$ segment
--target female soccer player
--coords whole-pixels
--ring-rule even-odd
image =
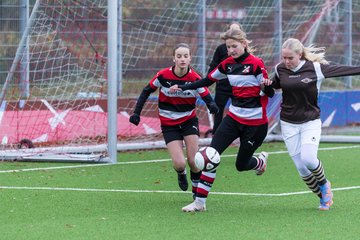
[[[259,157],[253,156],[254,152],[258,149],[267,135],[268,123],[266,112],[266,106],[269,98],[261,92],[263,78],[269,77],[262,60],[251,53],[255,50],[248,44],[252,43],[246,37],[245,32],[239,29],[230,29],[222,34],[221,38],[225,41],[230,57],[221,62],[213,71],[208,74],[206,78],[191,84],[181,85],[175,85],[170,88],[172,92],[189,90],[211,85],[215,82],[227,79],[232,87],[232,101],[227,115],[223,120],[213,136],[210,146],[216,149],[221,155],[226,148],[236,139],[240,137],[240,145],[235,164],[238,171],[242,171],[255,170],[256,175],[262,175],[266,168],[268,153],[264,152],[260,153]],[[216,170],[212,172],[202,171],[194,202],[182,208],[183,212],[206,211],[206,200],[216,176]],[[264,92],[272,96],[275,91],[270,87],[264,87]]]
[[[222,121],[225,107],[229,99],[232,95],[232,88],[227,78],[217,82],[216,81],[215,96],[214,100],[220,111],[214,115],[214,123],[212,131],[213,135]],[[227,48],[225,43],[218,45],[214,53],[211,63],[210,62],[209,67],[208,74],[212,71],[217,67],[220,62],[229,57]],[[239,22],[231,22],[227,27],[226,31],[229,29],[243,29]]]
[[[159,109],[159,116],[161,125],[162,133],[173,163],[174,168],[178,174],[178,183],[180,188],[185,192],[188,188],[188,183],[186,173],[186,161],[183,152],[183,141],[185,142],[187,159],[190,169],[190,176],[194,193],[201,173],[195,166],[194,157],[198,149],[198,141],[199,131],[198,120],[196,116],[195,105],[197,95],[200,95],[207,105],[208,108],[211,113],[216,113],[218,109],[211,96],[208,88],[200,88],[195,91],[191,90],[180,93],[170,93],[169,89],[172,85],[179,84],[187,84],[199,80],[201,77],[190,67],[191,57],[190,47],[184,43],[180,43],[173,49],[173,60],[175,65],[161,70],[152,78],[147,86],[143,90],[137,101],[133,114],[129,120],[133,124],[138,125],[140,121],[140,114],[144,105],[150,94],[159,89],[158,105]]]
[[[295,165],[299,174],[308,187],[320,198],[319,210],[328,210],[333,203],[333,195],[330,182],[326,178],[323,166],[317,155],[321,132],[320,109],[318,105],[318,96],[321,83],[325,78],[355,75],[360,75],[360,67],[335,65],[330,65],[325,58],[325,47],[316,47],[312,45],[305,47],[298,39],[290,38],[283,43],[282,48],[282,62],[275,67],[275,75],[273,79],[264,81],[268,84],[272,82],[272,86],[276,89],[282,89],[282,98],[280,120],[282,135],[288,150],[289,154]]]

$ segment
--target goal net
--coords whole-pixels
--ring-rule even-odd
[[[286,0],[232,1],[228,0],[206,1],[205,18],[206,33],[202,36],[201,31],[203,8],[202,1],[190,0],[178,2],[169,0],[162,4],[150,3],[145,7],[141,7],[134,1],[123,1],[127,14],[122,18],[123,32],[123,66],[124,70],[123,81],[123,90],[121,96],[120,113],[126,116],[132,113],[136,101],[142,89],[156,72],[160,69],[169,66],[172,62],[172,48],[176,43],[183,42],[189,43],[193,49],[192,64],[197,69],[203,69],[201,58],[205,58],[206,67],[210,62],[216,47],[223,42],[218,37],[225,29],[226,25],[232,21],[237,21],[241,23],[253,45],[258,50],[254,53],[263,59],[269,73],[273,75],[273,68],[280,60],[280,47],[283,41],[290,37],[300,38],[306,45],[313,43],[327,48],[327,60],[334,63],[359,65],[360,36],[357,22],[359,17],[360,5],[352,1],[352,9],[349,13],[348,0],[305,1],[295,0]],[[319,103],[322,110],[323,133],[335,135],[335,141],[359,141],[360,78],[355,76],[350,79],[346,78],[325,79],[319,97]],[[130,147],[133,142],[140,142],[139,148],[156,147],[162,137],[157,116],[157,97],[155,93],[149,99],[142,112],[142,120],[139,126],[123,123],[125,127],[123,146]],[[280,140],[278,125],[281,99],[280,93],[270,100],[268,109],[270,139]],[[200,122],[201,137],[204,137],[207,130],[211,129],[211,118],[201,104],[197,110]],[[205,39],[205,55],[201,54],[201,47]],[[352,39],[351,51],[352,55],[348,53],[349,39]],[[323,140],[332,139],[325,135]],[[352,20],[347,19],[348,15],[352,15]],[[353,27],[351,32],[349,26]],[[137,16],[135,20],[132,16]]]
[[[32,7],[31,14],[17,48],[6,77],[2,82],[0,121],[1,125],[0,130],[1,145],[0,158],[5,159],[14,159],[23,160],[38,159],[64,161],[68,160],[101,162],[108,161],[107,148],[107,78],[106,54],[107,50],[107,1],[101,0],[66,1],[46,0],[37,0]]]

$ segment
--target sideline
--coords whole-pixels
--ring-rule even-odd
[[[150,163],[154,163],[170,161],[172,160],[169,158],[167,159],[163,159],[147,160],[127,162],[108,163],[100,164],[85,164],[66,166],[48,167],[38,168],[34,168],[7,170],[0,170],[0,173],[15,173],[20,172],[37,171],[47,170],[68,169],[74,168],[95,167],[105,166],[116,165],[122,165],[133,164]],[[319,148],[319,151],[335,150],[344,149],[348,149],[359,148],[360,146],[360,145],[354,145],[352,146],[341,146],[337,147]],[[286,151],[276,151],[272,152],[269,152],[269,154],[284,154],[288,152]],[[233,157],[237,155],[235,154],[229,154],[227,155],[223,155],[220,157],[224,158]]]

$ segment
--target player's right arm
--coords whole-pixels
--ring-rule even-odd
[[[138,99],[133,113],[130,117],[129,120],[132,124],[137,125],[140,123],[140,115],[144,105],[148,98],[152,92],[156,91],[156,88],[152,88],[149,83],[142,91]]]
[[[170,87],[170,93],[173,93],[177,91],[181,91],[192,90],[203,87],[207,87],[213,84],[215,82],[206,77],[202,79],[191,83],[180,85],[174,85]]]

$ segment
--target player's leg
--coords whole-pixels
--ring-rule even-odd
[[[241,142],[237,157],[236,163],[236,167],[238,171],[242,171],[255,170],[256,175],[261,175],[265,172],[267,164],[268,153],[264,152],[261,152],[258,157],[254,155],[255,151],[261,146],[267,134],[268,124],[264,124],[259,126],[251,126],[243,125],[239,126],[241,129],[240,140]]]
[[[177,173],[178,179],[178,184],[181,190],[186,191],[188,188],[188,184],[186,172],[186,162],[183,151],[183,138],[178,127],[161,126],[162,130],[162,131],[165,142],[173,164],[173,167]]]
[[[197,118],[192,119],[182,126],[182,134],[184,137],[185,144],[186,148],[186,153],[187,159],[190,169],[190,177],[192,185],[193,198],[195,199],[196,190],[200,179],[201,173],[202,172],[198,170],[195,165],[194,157],[199,148],[198,145],[199,139],[198,122]]]
[[[216,170],[212,172],[208,172],[202,171],[199,182],[197,188],[195,200],[190,204],[182,208],[182,211],[187,212],[202,211],[206,211],[206,205],[207,197],[211,189],[216,177]],[[230,117],[226,116],[221,123],[214,136],[210,145],[210,146],[214,148],[218,151],[220,155],[237,137],[238,139],[238,134],[236,128],[235,129],[237,123],[232,119]]]
[[[321,199],[320,185],[318,181],[313,174],[307,167],[304,163],[301,158],[301,136],[300,132],[301,130],[301,126],[297,124],[292,124],[281,121],[281,126],[283,138],[285,142],[289,154],[300,176],[309,189],[313,192]]]
[[[214,114],[214,123],[212,133],[215,134],[215,132],[219,126],[223,118],[224,110],[226,105],[229,98],[228,95],[221,92],[216,91],[214,100],[219,109],[218,113]]]
[[[302,161],[300,153],[299,153],[296,155],[291,157],[300,176],[304,182],[313,193],[315,193],[321,200],[321,195],[319,182],[318,181],[313,174],[306,166]]]
[[[322,197],[319,208],[321,210],[328,210],[333,203],[333,194],[331,190],[331,183],[327,180],[323,166],[321,162],[317,157],[318,148],[320,140],[321,132],[321,121],[322,120],[318,119],[313,121],[308,122],[302,125],[301,132],[301,157],[302,161],[313,174],[313,175],[317,180],[319,184]]]
[[[305,165],[301,158],[301,126],[298,124],[293,124],[282,121],[280,121],[281,125],[281,129],[282,135],[290,156],[300,176],[305,183],[313,192],[319,196],[320,188],[317,180],[309,169]],[[320,197],[321,199],[321,192]]]

